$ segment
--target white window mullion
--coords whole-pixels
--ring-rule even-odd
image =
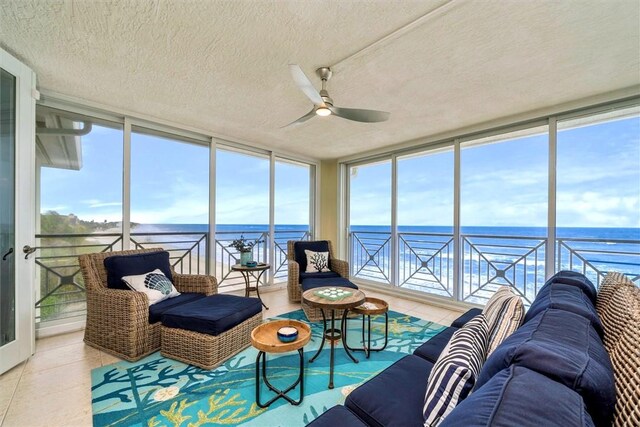
[[[269,271],[269,275],[268,284],[273,284],[276,265],[275,254],[275,177],[276,157],[273,151],[270,155],[269,184],[269,243],[268,247],[269,255],[269,262],[272,267]]]
[[[126,250],[131,248],[130,239],[131,207],[131,120],[126,116],[124,120],[123,139],[123,178],[122,213],[122,247]]]
[[[548,176],[548,201],[547,242],[545,254],[545,273],[546,279],[552,276],[555,272],[556,244],[556,193],[557,163],[557,119],[554,117],[550,117],[548,125],[549,151]]]
[[[216,276],[217,272],[216,251],[216,215],[215,217],[216,209],[216,140],[211,137],[209,156],[209,221],[208,230],[209,234],[208,243],[208,263],[209,267],[207,274]]]
[[[460,142],[457,138],[454,142],[454,202],[453,221],[454,225],[453,240],[454,253],[453,264],[453,287],[455,300],[460,301],[462,300],[463,279],[461,258],[462,254],[461,234],[460,230],[461,208],[460,204],[461,200],[461,153]]]
[[[398,286],[400,285],[399,280],[399,251],[397,225],[397,156],[393,155],[391,159],[391,248],[390,261],[390,277],[391,285]]]

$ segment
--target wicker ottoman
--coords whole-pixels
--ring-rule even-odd
[[[262,306],[258,298],[251,298],[229,295],[219,294],[200,299],[191,303],[185,304],[165,312],[162,318],[161,337],[161,354],[166,357],[181,361],[208,370],[213,369],[225,360],[247,347],[251,344],[251,331],[262,323]]]
[[[310,289],[331,286],[338,287],[342,287],[354,289],[358,289],[358,287],[347,279],[340,277],[335,278],[330,278],[326,279],[312,278],[304,279],[300,285],[302,293]],[[307,318],[311,322],[318,322],[322,320],[321,310],[318,308],[310,306],[303,301],[301,301],[302,308]],[[335,314],[337,318],[341,318],[344,310],[336,310]],[[350,312],[349,314],[350,318],[352,315]]]

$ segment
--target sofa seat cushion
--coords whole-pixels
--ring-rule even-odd
[[[173,283],[173,278],[169,258],[169,254],[166,250],[165,251],[150,252],[128,255],[116,255],[105,258],[103,262],[107,273],[107,287],[113,289],[129,290],[130,289],[122,280],[123,276],[139,275],[151,272],[156,269],[160,269],[165,276]]]
[[[586,411],[584,402],[580,395],[566,386],[534,371],[516,365],[512,366],[499,372],[488,382],[459,404],[438,427],[497,427],[580,426],[589,427],[594,425],[589,415]]]
[[[602,339],[604,334],[601,322],[594,305],[589,298],[580,288],[570,285],[559,283],[552,283],[549,287],[539,293],[523,319],[525,324],[546,309],[558,309],[580,315],[589,320]]]
[[[451,326],[456,328],[460,328],[461,327],[473,318],[480,314],[482,314],[482,309],[478,308],[471,308],[466,312],[452,322]]]
[[[367,424],[362,421],[358,416],[342,405],[338,405],[331,408],[306,426],[321,427],[334,427],[338,426],[345,427],[367,427]]]
[[[199,293],[183,293],[178,296],[164,300],[150,306],[149,309],[149,323],[152,324],[161,321],[162,315],[167,311],[175,307],[207,297],[206,295]]]
[[[435,363],[453,335],[455,331],[459,329],[459,328],[450,327],[443,330],[416,349],[413,354],[423,358],[433,363]]]
[[[305,250],[309,250],[315,252],[329,252],[329,242],[325,240],[320,241],[298,241],[294,243],[294,257],[295,261],[299,264],[299,272],[305,272],[307,268],[307,258]],[[331,268],[330,259],[328,267]],[[329,254],[330,256],[333,254]]]
[[[195,301],[178,306],[166,311],[162,316],[162,324],[167,327],[187,330],[216,336],[236,326],[255,315],[261,313],[262,307],[259,299],[223,294],[218,294],[199,299]]]
[[[349,394],[344,405],[370,426],[381,427],[405,427],[422,426],[424,421],[422,412],[428,377],[434,364],[416,355],[408,355],[387,368]]]
[[[303,272],[299,273],[299,280],[301,284],[305,279],[330,279],[342,277],[337,273],[332,271],[329,272],[306,273]]]
[[[564,270],[557,273],[550,278],[540,290],[539,292],[543,291],[545,288],[553,283],[559,283],[573,286],[582,290],[594,304],[596,303],[597,293],[596,287],[593,284],[586,276],[578,272]]]
[[[342,287],[354,289],[358,289],[358,287],[347,279],[340,277],[335,278],[327,279],[312,278],[306,279],[301,283],[301,285],[303,292],[311,289],[330,286],[335,287]]]
[[[597,426],[609,424],[613,413],[616,397],[612,367],[609,357],[599,336],[591,326],[589,320],[577,314],[561,310],[548,309],[521,327],[498,347],[485,362],[475,387],[481,387],[500,371],[512,365],[522,366],[535,371],[574,390],[581,395],[594,422]]]

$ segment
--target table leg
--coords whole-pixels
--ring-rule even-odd
[[[262,270],[259,274],[256,281],[256,290],[257,296],[261,303],[267,310],[269,309],[264,303],[261,299],[259,292],[259,285],[260,279],[265,272],[267,270]]]
[[[304,395],[304,357],[303,348],[298,349],[300,363],[299,366],[299,375],[294,383],[284,390],[280,390],[274,387],[268,380],[266,374],[266,354],[262,351],[259,352],[256,360],[256,404],[263,409],[269,406],[278,399],[282,398],[286,400],[290,403],[297,406],[303,401]],[[276,396],[264,404],[260,400],[260,359],[262,359],[262,377],[265,384],[272,391],[276,393]],[[294,389],[300,383],[300,393],[299,398],[297,401],[290,398],[290,397],[285,394]]]
[[[358,360],[352,355],[346,342],[346,333],[342,333],[341,339],[342,339],[343,346],[347,355],[349,356],[354,363],[358,363]],[[343,313],[342,320],[342,329],[345,330],[346,328],[348,309],[345,309]]]
[[[249,297],[250,293],[249,289],[250,287],[249,273],[244,271],[241,271],[241,273],[244,279],[245,283],[245,297]]]
[[[326,317],[323,309],[320,309],[322,315],[323,323],[323,331],[321,343],[319,348],[315,354],[309,361],[311,363],[318,357],[322,350],[327,336],[327,326]]]
[[[330,340],[330,379],[328,388],[333,390],[334,386],[333,382],[334,370],[334,352],[335,342],[333,336],[335,333],[335,310],[331,309],[331,330],[332,336]]]

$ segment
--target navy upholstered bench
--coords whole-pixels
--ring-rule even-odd
[[[341,287],[354,289],[358,289],[358,287],[347,279],[342,277],[318,278],[313,277],[302,280],[301,285],[302,293],[310,289],[325,287]],[[311,307],[302,301],[302,307],[305,314],[309,321],[314,322],[319,321],[323,318],[319,308]],[[341,318],[343,310],[336,310],[336,318]]]
[[[228,358],[250,345],[250,335],[252,330],[262,322],[262,306],[259,299],[230,295],[218,294],[199,299],[167,310],[162,315],[161,355],[178,360],[206,369],[212,369]]]

